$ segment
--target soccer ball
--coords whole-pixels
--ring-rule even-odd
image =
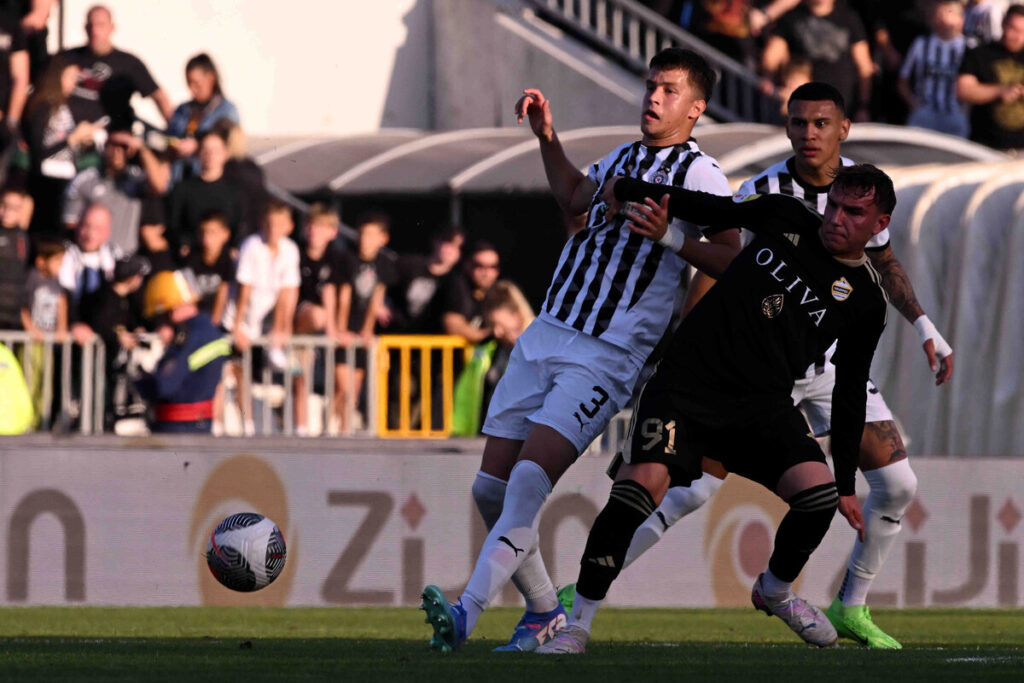
[[[224,586],[235,591],[250,592],[266,587],[278,577],[284,568],[286,557],[285,541],[281,532],[274,522],[260,514],[244,512],[231,515],[218,524],[208,539],[206,554],[208,566],[215,578]]]

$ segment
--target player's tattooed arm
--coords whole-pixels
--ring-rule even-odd
[[[881,276],[883,288],[887,294],[891,303],[908,321],[913,322],[923,315],[924,311],[917,299],[912,285],[906,272],[889,245],[881,250],[871,250],[867,253],[873,265]]]

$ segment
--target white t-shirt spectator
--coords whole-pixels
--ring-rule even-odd
[[[283,289],[296,288],[300,285],[300,253],[296,244],[289,237],[281,238],[275,258],[261,234],[254,234],[245,239],[240,248],[235,280],[224,316],[224,327],[229,330],[234,329],[237,307],[238,285],[245,284],[251,287],[249,301],[242,328],[248,337],[254,338],[262,335],[265,319],[273,311],[279,294]]]

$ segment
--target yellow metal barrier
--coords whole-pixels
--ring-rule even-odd
[[[438,335],[383,335],[378,338],[376,354],[377,409],[377,435],[383,438],[444,438],[450,435],[452,424],[455,352],[462,350],[467,361],[471,357],[473,348],[462,337]],[[432,357],[437,350],[441,355],[441,429],[434,428],[434,379],[432,371]],[[397,351],[399,359],[398,393],[397,400],[398,414],[397,427],[392,427],[393,418],[390,410],[397,403],[391,400],[392,379],[391,374],[392,351]],[[412,401],[413,387],[412,379],[414,353],[419,359],[418,405],[414,406]]]

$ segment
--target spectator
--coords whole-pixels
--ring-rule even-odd
[[[924,128],[965,138],[969,131],[968,119],[956,95],[956,79],[965,48],[963,32],[963,7],[958,0],[936,0],[932,6],[930,18],[932,34],[917,38],[913,43],[900,71],[899,92],[912,111],[906,125]]]
[[[171,433],[211,433],[214,422],[214,397],[220,385],[225,361],[231,352],[230,345],[221,337],[221,332],[195,304],[196,293],[183,272],[164,272],[154,275],[146,286],[144,314],[156,322],[156,327],[166,349],[154,372],[141,378],[137,385],[144,398],[152,402],[150,426],[154,432]]]
[[[702,40],[748,68],[756,68],[756,45],[749,21],[751,6],[750,0],[701,0],[694,4],[694,10],[689,29]]]
[[[53,238],[46,238],[36,243],[34,265],[25,282],[20,314],[23,327],[37,342],[26,346],[22,363],[25,370],[26,382],[32,397],[35,415],[40,417],[43,413],[45,347],[40,342],[51,334],[57,343],[64,343],[68,331],[69,305],[67,293],[59,281],[58,274],[62,271],[65,249],[63,241]],[[52,396],[55,400],[59,393],[54,391]],[[60,376],[55,367],[54,377]]]
[[[175,270],[178,266],[177,253],[171,249],[171,245],[166,237],[165,211],[163,202],[160,197],[149,196],[144,198],[141,202],[139,233],[139,247],[136,253],[149,261],[152,275],[158,272]]]
[[[79,306],[83,298],[99,289],[103,283],[112,280],[116,261],[122,256],[121,250],[110,241],[111,231],[111,213],[103,204],[93,204],[85,212],[75,232],[75,242],[69,246],[63,260],[59,276],[61,286],[69,292],[69,316],[72,335],[77,343],[81,344],[93,338],[93,331],[78,319]]]
[[[339,293],[338,326],[338,342],[348,348],[339,349],[335,361],[336,382],[335,407],[341,434],[349,434],[353,428],[349,418],[355,411],[367,366],[367,354],[374,341],[374,334],[379,315],[383,308],[386,289],[397,281],[397,275],[390,260],[382,257],[381,250],[388,243],[390,234],[390,221],[384,214],[368,212],[356,221],[359,234],[357,251],[345,253]],[[354,369],[350,372],[348,353],[355,353]],[[361,349],[353,349],[352,343],[358,338],[362,343]]]
[[[165,120],[169,119],[173,111],[169,98],[153,79],[144,63],[134,55],[117,49],[113,46],[112,37],[115,27],[110,10],[102,5],[94,5],[87,12],[86,22],[87,44],[64,52],[66,58],[81,69],[69,103],[76,121],[95,122],[106,116],[112,129],[130,129],[135,119],[130,100],[136,92],[153,100]]]
[[[137,346],[139,333],[143,327],[141,288],[149,269],[149,263],[139,255],[121,258],[116,262],[111,280],[101,284],[98,289],[83,296],[79,309],[78,320],[89,327],[103,342],[105,358],[104,417],[104,431],[113,432],[116,421],[128,416],[129,392],[128,370],[129,352]]]
[[[492,331],[483,318],[483,301],[487,293],[497,280],[500,273],[500,258],[495,248],[487,242],[478,242],[472,248],[463,273],[449,281],[442,321],[445,334],[460,336],[471,344],[478,344],[491,336]]]
[[[508,364],[512,350],[518,338],[536,317],[521,290],[509,280],[495,282],[485,297],[482,306],[485,322],[493,331],[493,341],[477,346],[472,359],[467,363],[456,384],[454,392],[453,435],[472,436],[478,435],[492,395]]]
[[[433,247],[430,255],[410,254],[400,256],[398,264],[399,281],[391,291],[391,319],[389,328],[397,333],[418,334],[442,334],[442,316],[444,283],[460,260],[464,236],[457,228],[451,227],[434,236],[432,240]]]
[[[77,174],[66,189],[63,208],[63,223],[70,229],[77,225],[85,208],[93,203],[100,202],[110,208],[113,224],[112,240],[126,253],[136,252],[138,246],[139,230],[143,198],[152,195],[161,196],[167,189],[169,169],[143,142],[126,131],[119,131],[111,134],[104,147],[102,167],[90,167]],[[141,166],[131,162],[135,159],[141,160]]]
[[[30,210],[30,201],[23,191],[9,186],[0,193],[0,329],[22,329],[21,310],[24,285],[28,267],[29,241],[27,235],[25,221],[25,213]]]
[[[232,234],[232,244],[239,245],[247,235],[243,233],[243,202],[236,189],[224,176],[225,163],[228,159],[227,132],[218,126],[201,137],[200,144],[200,154],[201,170],[199,175],[185,180],[174,187],[169,197],[169,241],[186,253],[192,246],[201,217],[217,210],[227,218]]]
[[[101,128],[91,123],[83,121],[77,124],[66,102],[79,75],[79,68],[62,57],[54,57],[29,101],[22,124],[23,134],[29,149],[28,189],[35,206],[30,230],[35,235],[53,235],[61,232],[60,207],[66,186],[76,174],[76,159],[82,150],[92,145]]]
[[[965,53],[957,81],[957,95],[972,106],[970,117],[970,139],[1000,150],[1024,150],[1024,5],[1011,5],[1006,12],[1002,23],[1003,33],[999,41],[980,46]]]
[[[214,324],[220,325],[227,304],[230,286],[235,279],[235,265],[227,246],[230,239],[230,230],[226,217],[220,213],[215,211],[204,216],[199,225],[199,248],[191,251],[185,260],[185,265],[194,275],[197,288],[199,310],[209,315]]]
[[[241,245],[234,285],[225,312],[224,327],[231,332],[236,352],[242,352],[250,348],[253,340],[268,331],[270,339],[270,349],[266,358],[276,369],[283,369],[288,363],[282,349],[291,334],[300,280],[298,247],[289,237],[294,227],[290,208],[280,201],[272,200],[265,206],[260,232],[247,238]],[[245,435],[254,434],[255,430],[248,387],[244,386],[242,366],[236,362],[230,365],[239,389],[238,398]],[[257,353],[254,362],[263,361]]]
[[[778,22],[776,35],[769,38],[762,55],[762,67],[766,73],[776,78],[791,59],[805,59],[811,62],[813,70],[813,80],[830,83],[840,91],[847,102],[856,103],[854,119],[864,121],[870,118],[871,80],[874,68],[864,27],[859,16],[844,3],[833,0],[804,0],[802,4],[786,14]]]
[[[266,189],[265,175],[262,169],[247,152],[247,140],[242,127],[223,119],[214,126],[226,132],[228,158],[224,166],[223,176],[228,185],[232,186],[242,200],[241,237],[236,238],[236,243],[251,233],[258,222],[258,218],[262,213],[263,207],[269,196]]]
[[[300,268],[301,280],[295,327],[296,334],[316,334],[325,333],[329,339],[343,339],[338,337],[338,288],[341,283],[343,267],[341,254],[334,246],[340,222],[338,214],[323,204],[314,204],[309,211],[304,229],[305,245],[300,258]],[[308,406],[306,372],[295,377],[295,415],[296,433],[300,436],[308,436]],[[308,368],[312,363],[315,354],[303,349],[301,362],[302,368]]]
[[[168,122],[167,134],[175,140],[172,147],[177,157],[173,167],[173,178],[175,182],[199,173],[198,146],[197,138],[212,128],[214,124],[223,119],[239,124],[240,120],[236,106],[224,97],[217,68],[208,54],[200,53],[187,61],[185,71],[186,81],[193,99],[178,106]]]
[[[24,32],[16,17],[6,9],[0,9],[0,123],[0,153],[6,150],[13,138],[13,132],[17,131],[27,99],[30,80],[30,72],[29,57]]]
[[[968,49],[1000,40],[1002,32],[1002,22],[1009,4],[1008,0],[970,0],[964,16],[964,35]]]

